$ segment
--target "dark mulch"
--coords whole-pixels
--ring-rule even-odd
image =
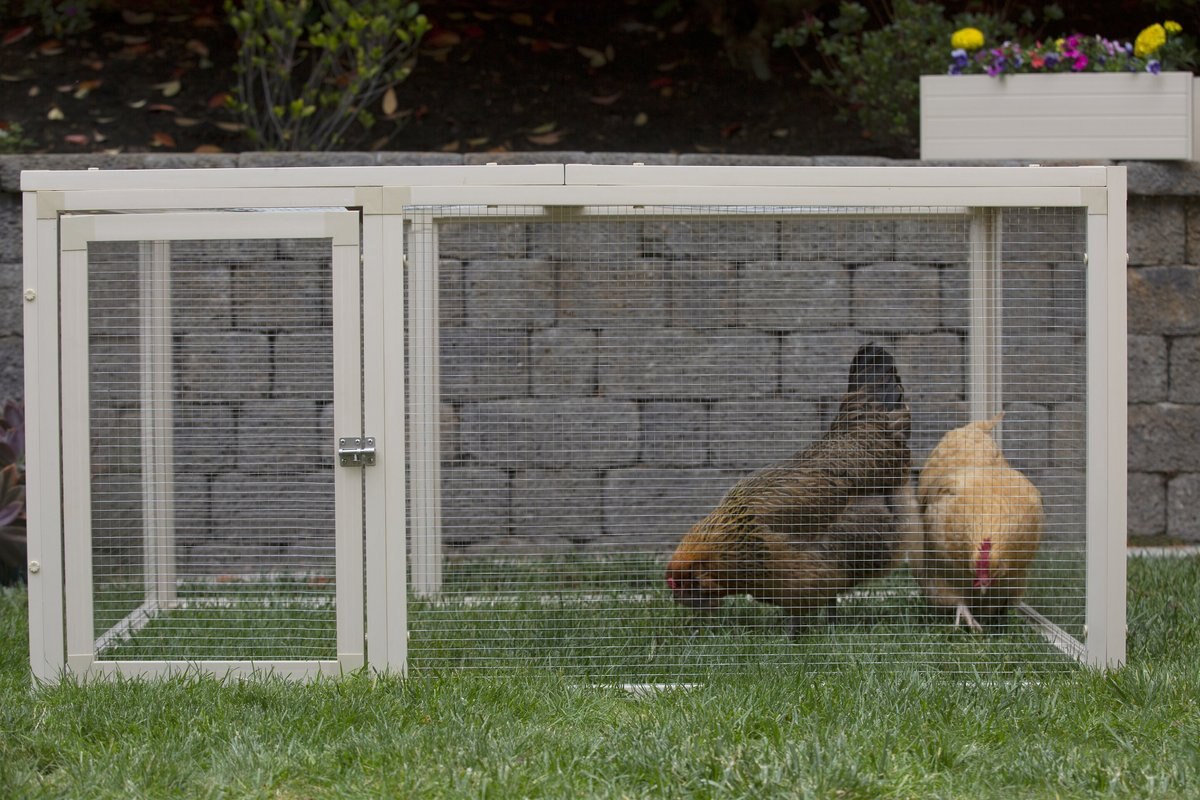
[[[589,4],[564,0],[425,0],[421,6],[437,27],[429,37],[411,79],[397,88],[397,112],[345,144],[343,149],[465,152],[561,150],[652,152],[701,152],[796,155],[911,155],[867,139],[855,125],[836,121],[834,102],[808,84],[790,52],[765,50],[775,76],[767,82],[731,65],[725,51],[738,43],[711,30],[713,20],[669,3],[608,0]],[[20,123],[36,152],[244,151],[256,148],[220,100],[233,85],[236,41],[219,6],[190,3],[185,14],[157,13],[148,21],[114,12],[96,14],[96,25],[85,34],[54,40],[36,27],[27,35],[0,48],[0,124]],[[0,36],[19,34],[22,20],[0,21]]]

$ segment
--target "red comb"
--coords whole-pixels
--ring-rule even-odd
[[[992,581],[990,570],[990,553],[992,545],[991,541],[986,539],[981,543],[978,557],[975,566],[975,577],[973,583],[974,588],[985,588],[989,586]]]

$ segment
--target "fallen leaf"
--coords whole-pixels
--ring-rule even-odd
[[[219,146],[208,144],[203,144],[194,149],[194,153],[202,153],[215,154],[225,152]]]
[[[153,48],[148,42],[139,43],[127,46],[118,51],[117,56],[127,60],[151,52]]]
[[[96,120],[97,123],[102,124],[107,124],[113,122],[117,117],[98,117]]]
[[[439,150],[443,152],[457,152],[460,147],[460,143],[457,139],[453,141],[439,147]]]
[[[671,86],[675,83],[672,78],[665,76],[661,76],[653,79],[649,82],[649,88],[654,89],[659,89]]]
[[[52,106],[47,113],[47,119],[53,121],[60,121],[65,119],[65,115],[61,109],[57,106]]]
[[[558,144],[567,132],[559,130],[539,135],[527,135],[526,139],[533,144],[545,146]]]
[[[606,65],[608,61],[605,54],[598,50],[582,46],[578,46],[577,50],[584,58],[588,59],[590,66],[594,68],[600,68]]]
[[[449,48],[461,43],[461,37],[456,32],[443,28],[434,31],[426,35],[422,40],[422,45],[427,48],[432,49]]]
[[[398,106],[398,101],[394,87],[389,87],[383,97],[381,107],[384,114],[390,116],[396,113]]]
[[[153,12],[138,12],[126,9],[122,11],[122,17],[127,24],[134,25],[144,25],[153,22],[155,16]]]
[[[160,131],[153,132],[153,135],[150,144],[153,147],[175,147],[176,143],[173,137],[168,133]]]
[[[222,23],[214,16],[207,14],[200,14],[192,18],[192,26],[199,28],[216,28],[221,27]]]
[[[195,118],[183,117],[175,117],[173,121],[176,126],[181,127],[192,127],[201,123],[201,120]]]
[[[657,65],[656,69],[659,71],[666,72],[672,71],[679,67],[681,62],[676,61],[674,62],[665,63]]]
[[[106,141],[108,137],[98,131],[93,131],[92,138],[97,143],[102,143]]]
[[[173,113],[177,112],[177,108],[175,106],[168,104],[157,103],[146,106],[146,110],[152,112],[158,112]]]
[[[485,38],[486,32],[482,26],[475,24],[469,24],[463,28],[463,32],[466,37],[470,39],[480,39]]]
[[[210,109],[215,109],[225,107],[228,103],[231,96],[229,92],[220,92],[210,97],[207,103],[207,107]]]
[[[509,19],[514,24],[523,27],[531,27],[533,24],[533,19],[528,13],[518,12],[510,15]]]
[[[546,134],[552,131],[556,128],[556,122],[549,122],[531,129],[529,133],[536,135]]]
[[[17,75],[10,74],[4,73],[0,73],[0,81],[7,82],[19,82],[23,80],[21,76]]]
[[[8,30],[0,41],[0,45],[7,46],[15,43],[27,37],[33,30],[33,25],[24,25]]]
[[[133,45],[144,43],[149,41],[149,37],[142,35],[122,35],[120,39],[124,44]]]
[[[391,136],[384,136],[379,138],[378,138],[371,143],[368,150],[372,152],[376,152],[384,148],[390,140]]]
[[[39,45],[37,49],[40,54],[46,56],[51,56],[58,55],[64,52],[64,48],[61,42],[55,39],[51,39]]]
[[[493,21],[497,15],[493,13],[480,11],[474,11],[473,16],[477,19],[481,21]]]
[[[98,79],[93,79],[80,82],[72,96],[76,99],[83,99],[93,90],[102,85],[102,81]]]
[[[28,90],[27,95],[32,98],[38,97],[41,93],[41,89],[40,86],[34,85]]]
[[[70,144],[79,145],[85,145],[90,144],[91,140],[87,134],[68,134],[63,137],[64,141]]]
[[[104,61],[97,59],[90,59],[81,62],[86,66],[94,71],[101,71],[104,67]]]
[[[623,96],[623,92],[619,91],[610,95],[600,96],[593,96],[589,98],[590,102],[597,105],[606,106],[610,106]]]
[[[604,53],[609,63],[615,61],[615,48],[611,44],[607,44],[605,48]]]
[[[147,101],[143,99],[139,99],[141,100],[131,101],[126,104],[131,108],[135,109],[139,109],[143,107],[147,104]]]
[[[735,122],[723,126],[720,130],[721,137],[726,139],[730,138],[742,130],[744,124],[740,122]]]
[[[240,123],[225,121],[218,121],[213,124],[220,130],[232,133],[237,133],[245,131],[246,127],[245,123]]]
[[[200,56],[206,58],[210,55],[210,49],[205,43],[197,39],[191,39],[186,42],[185,47],[188,51]]]
[[[163,96],[168,98],[173,97],[179,94],[182,88],[180,80],[172,80],[166,82],[154,85],[154,88],[161,90]]]
[[[647,114],[644,112],[639,112],[635,117],[633,122],[634,126],[639,127],[645,126],[648,122],[649,119]]]
[[[484,145],[489,142],[489,137],[478,137],[467,140],[467,144],[472,147],[479,147]]]
[[[70,83],[56,86],[56,91],[63,93],[73,91],[76,87],[76,83]]]
[[[788,128],[778,128],[772,131],[772,137],[780,139],[787,138],[790,132]]]

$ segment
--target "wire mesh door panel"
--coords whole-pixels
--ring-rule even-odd
[[[205,664],[215,670],[269,668],[288,675],[355,667],[362,659],[362,520],[360,471],[335,469],[335,435],[361,434],[358,217],[349,211],[140,215],[67,218],[63,224],[63,335],[65,459],[69,661],[73,669],[150,673],[182,664]]]
[[[790,664],[818,669],[852,663],[905,664],[946,671],[1007,671],[1074,663],[1085,609],[1085,214],[1073,209],[861,208],[646,207],[573,209],[410,209],[410,371],[411,489],[410,670],[548,668],[602,681],[687,681],[718,671]],[[956,474],[934,487],[935,450],[947,434],[975,422],[982,453],[948,458],[975,479]],[[980,518],[936,527],[937,500],[956,485]]]

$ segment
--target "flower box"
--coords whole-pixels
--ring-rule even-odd
[[[1134,159],[1157,160],[1200,158],[1200,145],[1196,142],[1200,120],[1195,112],[1197,81],[1191,72],[1163,72],[1156,75],[1143,73],[1015,74],[998,78],[985,75],[922,76],[920,86],[921,159]]]

